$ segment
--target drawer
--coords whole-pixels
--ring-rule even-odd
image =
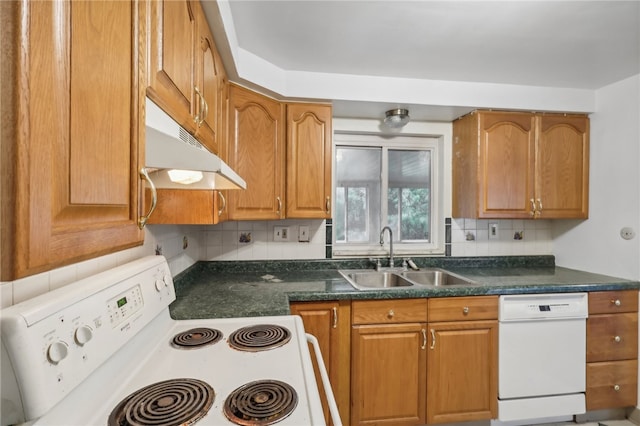
[[[638,313],[623,313],[619,314],[593,315],[589,317],[587,321],[587,362],[633,359],[637,358],[638,354]]]
[[[429,299],[428,314],[429,312],[429,322],[455,321],[466,320],[475,320],[498,319],[498,296],[474,296],[472,297],[459,297],[437,298]]]
[[[615,291],[593,292],[588,295],[589,314],[613,313],[628,312],[638,312],[638,306],[639,302],[637,290],[621,290],[619,291]]]
[[[388,299],[384,300],[352,301],[352,325],[365,324],[379,324],[396,323],[419,322],[423,323],[427,321],[427,299]]]
[[[623,361],[588,363],[586,373],[586,400],[587,410],[593,410],[609,408],[631,407],[636,405],[637,399],[637,384],[638,370],[637,361],[633,360]]]

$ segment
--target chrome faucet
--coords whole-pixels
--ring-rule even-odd
[[[386,227],[383,227],[380,233],[380,245],[383,246],[384,244],[384,231],[387,230],[389,231],[389,267],[392,268],[394,267],[393,250],[393,236],[392,229],[388,226],[384,226]]]

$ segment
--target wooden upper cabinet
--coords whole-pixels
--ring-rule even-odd
[[[513,112],[477,111],[453,122],[453,217],[474,218],[586,218],[588,214],[588,160],[589,120],[586,116],[558,114],[537,114]]]
[[[138,125],[144,102],[144,92],[139,81],[141,58],[139,40],[138,2],[104,1],[25,1],[14,4],[25,28],[15,27],[15,65],[18,96],[13,99],[15,115],[6,123],[16,143],[9,148],[14,153],[13,182],[2,189],[11,202],[10,218],[3,217],[3,225],[8,221],[14,225],[12,230],[3,229],[3,243],[9,243],[13,250],[3,250],[2,281],[15,279],[92,257],[141,244],[144,234],[137,226],[139,211],[139,141],[145,130]],[[2,79],[13,77],[3,73]]]
[[[287,162],[286,166],[287,200],[286,214],[287,218],[312,218],[325,219],[331,217],[331,184],[332,144],[332,110],[330,105],[308,104],[292,104],[287,104]]]
[[[285,197],[284,174],[285,169],[284,122],[284,105],[273,99],[232,84],[230,91],[228,154],[228,163],[247,183],[246,190],[228,191],[227,201],[230,220],[240,220],[283,219],[285,215]]]
[[[148,86],[147,92],[149,97],[180,124],[193,133],[195,126],[194,117],[196,112],[195,107],[194,75],[196,28],[196,19],[192,2],[188,0],[172,1],[156,0],[147,2],[148,11],[149,55]]]
[[[539,218],[588,218],[589,140],[589,120],[586,116],[540,115],[538,119],[538,135],[536,157],[535,181],[536,205],[540,213]]]

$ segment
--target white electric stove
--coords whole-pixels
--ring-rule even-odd
[[[318,356],[317,341],[305,332],[301,319],[296,316],[283,316],[175,321],[170,317],[168,307],[175,298],[173,283],[166,261],[163,256],[149,256],[5,309],[1,315],[2,345],[2,426],[10,424],[59,425],[235,425],[326,425],[307,342],[313,343]],[[341,424],[323,365],[321,371],[334,425]]]

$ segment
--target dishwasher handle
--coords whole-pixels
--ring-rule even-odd
[[[305,333],[307,340],[313,347],[316,358],[317,364],[327,399],[330,415],[334,426],[342,426],[342,423],[339,414],[338,408],[333,394],[332,389],[322,356],[317,338],[309,333]]]

